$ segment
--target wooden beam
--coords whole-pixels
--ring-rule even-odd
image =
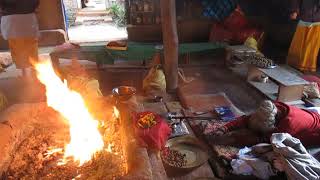
[[[178,85],[178,43],[179,45],[178,38],[177,30],[176,11],[175,0],[160,0],[161,11],[162,29],[163,38],[164,52],[164,71],[166,76],[167,88],[168,91],[173,91],[177,89]]]

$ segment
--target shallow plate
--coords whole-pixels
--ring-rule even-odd
[[[134,87],[128,86],[121,86],[116,88],[115,87],[112,91],[112,94],[117,98],[122,101],[125,101],[129,99],[134,95],[136,94],[136,89]]]
[[[186,155],[186,165],[182,167],[177,167],[166,161],[164,157],[162,157],[163,162],[169,166],[176,168],[185,169],[194,168],[200,166],[205,163],[208,159],[208,155],[206,147],[202,144],[195,138],[191,136],[183,136],[179,137],[168,140],[166,147],[168,147],[172,150],[175,150],[181,153]]]

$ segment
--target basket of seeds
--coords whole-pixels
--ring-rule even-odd
[[[205,163],[208,159],[208,157],[207,148],[194,137],[190,136],[179,136],[181,137],[173,138],[167,141],[165,148],[161,150],[161,157],[164,164],[168,166],[173,168],[184,169],[192,169],[200,166]]]
[[[236,55],[237,58],[240,59],[248,64],[254,65],[259,68],[271,69],[277,67],[273,60],[265,57],[260,56],[256,54],[251,54],[249,55]]]

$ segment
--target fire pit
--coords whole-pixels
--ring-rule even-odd
[[[44,110],[39,110],[34,117],[27,116],[22,120],[23,124],[16,130],[17,127],[10,128],[11,123],[16,124],[10,119],[6,125],[3,125],[1,129],[5,128],[7,125],[12,131],[10,132],[18,131],[17,134],[22,133],[19,141],[9,145],[14,147],[10,153],[9,159],[7,164],[2,164],[7,167],[2,168],[4,179],[70,179],[74,178],[85,179],[91,178],[96,179],[111,179],[115,177],[120,177],[126,175],[126,166],[120,140],[119,131],[114,130],[117,125],[114,119],[108,120],[111,128],[104,131],[104,141],[107,142],[104,150],[95,154],[95,155],[92,159],[81,166],[71,158],[67,159],[64,158],[65,148],[65,144],[70,141],[70,131],[69,126],[60,114],[49,108],[45,108]],[[25,114],[40,108],[44,104],[28,104],[22,106],[30,106],[34,108],[29,110],[29,112],[25,112],[29,107],[14,106],[10,110],[19,113],[19,109],[23,108]],[[18,118],[22,118],[20,114]],[[83,149],[79,149],[80,153]]]
[[[101,98],[85,103],[80,94],[69,89],[66,83],[62,83],[60,79],[56,76],[50,64],[43,63],[36,65],[39,80],[46,86],[47,103],[27,104],[14,105],[1,114],[0,119],[0,148],[0,171],[0,179],[116,179],[120,178],[125,179],[151,179],[152,175],[149,159],[146,149],[138,146],[131,130],[130,114],[125,107],[121,106],[120,113],[109,98]]]

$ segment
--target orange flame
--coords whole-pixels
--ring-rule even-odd
[[[90,160],[94,154],[103,149],[104,143],[101,135],[98,129],[98,121],[93,118],[89,112],[81,95],[74,91],[69,89],[66,81],[62,82],[60,78],[55,74],[54,70],[50,61],[43,61],[35,64],[35,68],[37,72],[37,76],[41,83],[45,85],[46,89],[47,105],[51,107],[60,113],[68,122],[70,126],[70,143],[65,147],[65,151],[64,155],[65,159],[68,157],[73,157],[75,161],[79,161],[79,166],[86,162]]]
[[[114,116],[115,118],[119,118],[120,116],[120,114],[118,110],[115,106],[113,106],[113,110]]]

